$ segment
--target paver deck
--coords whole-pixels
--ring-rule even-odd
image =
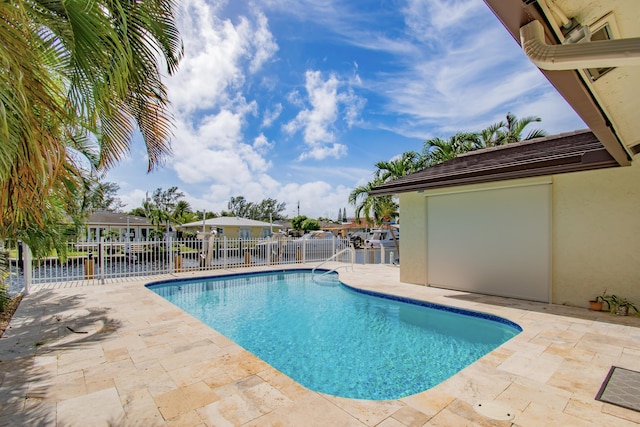
[[[353,286],[495,314],[521,324],[523,332],[443,383],[418,394],[394,401],[371,401],[340,398],[308,390],[247,351],[144,287],[152,279],[91,286],[72,286],[61,284],[40,288],[25,297],[0,342],[0,426],[342,426],[601,426],[605,425],[628,426],[640,424],[640,413],[593,400],[611,365],[640,371],[640,318],[597,313],[585,309],[494,297],[400,283],[398,267],[381,265],[355,266],[354,272],[340,270],[340,280]],[[239,270],[221,270],[203,275],[229,274]],[[496,419],[507,414],[513,419],[506,422]],[[490,412],[475,411],[481,405]],[[195,277],[185,273],[177,277]]]

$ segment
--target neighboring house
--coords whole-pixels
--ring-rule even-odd
[[[281,229],[280,225],[250,219],[235,217],[220,217],[188,223],[177,227],[181,231],[201,232],[203,231],[207,232],[216,231],[219,238],[225,237],[234,239],[238,238],[247,239],[266,238],[277,232]]]
[[[110,231],[118,232],[117,239],[125,239],[127,231],[130,233],[129,237],[131,241],[147,240],[151,231],[157,228],[146,218],[114,212],[104,211],[96,211],[89,216],[86,224],[85,239],[88,241],[98,241],[103,237],[111,235]]]
[[[602,1],[576,0],[484,0],[529,57],[588,126],[591,132],[579,132],[469,153],[437,166],[378,187],[372,194],[400,194],[403,228],[411,231],[403,233],[401,281],[578,306],[607,291],[640,303],[640,164],[632,161],[640,149],[640,120],[636,119],[640,106],[640,9],[636,0]],[[582,36],[590,32],[592,42]]]

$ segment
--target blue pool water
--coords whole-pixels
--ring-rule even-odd
[[[438,384],[519,333],[522,329],[514,323],[496,316],[357,290],[339,282],[335,273],[314,280],[310,271],[296,271],[250,274],[166,282],[147,285],[150,289],[226,336],[309,389],[342,397],[377,400],[396,399],[423,391]]]

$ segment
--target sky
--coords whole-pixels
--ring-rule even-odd
[[[162,166],[148,174],[145,147],[139,134],[134,136],[131,154],[107,173],[105,180],[120,185],[119,197],[127,210],[141,206],[147,192],[177,186],[194,210],[225,211],[230,197],[242,196],[254,203],[270,197],[286,204],[285,216],[303,215],[336,219],[342,208],[351,216],[355,208],[347,203],[351,190],[372,180],[376,162],[393,159],[407,150],[422,151],[424,141],[434,137],[447,138],[459,131],[478,131],[501,120],[510,112],[519,117],[538,116],[543,120],[526,129],[543,128],[549,135],[587,127],[530,61],[482,0],[361,0],[350,2],[339,0],[182,0],[178,2],[177,21],[184,42],[184,56],[178,72],[164,78],[175,120],[171,153]]]

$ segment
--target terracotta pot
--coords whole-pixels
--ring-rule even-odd
[[[595,311],[601,311],[603,306],[603,302],[601,301],[589,301],[590,306],[590,310]]]

